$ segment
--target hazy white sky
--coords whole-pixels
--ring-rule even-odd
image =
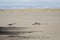
[[[60,8],[60,0],[0,0],[0,9],[13,9],[26,8]]]

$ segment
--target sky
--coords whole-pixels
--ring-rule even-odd
[[[18,9],[31,8],[60,8],[60,0],[0,0],[0,9]]]

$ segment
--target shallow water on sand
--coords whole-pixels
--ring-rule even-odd
[[[22,34],[18,34],[18,35],[17,37],[11,37],[7,37],[7,35],[4,36],[0,35],[0,40],[60,40],[60,30],[59,32],[60,28],[60,13],[57,12],[57,13],[52,12],[48,13],[42,13],[44,12],[36,13],[31,13],[33,12],[29,13],[27,12],[25,13],[22,12],[18,13],[0,13],[0,26],[4,27],[2,26],[7,27],[5,26],[9,27],[8,26],[7,24],[12,23],[16,23],[16,24],[12,26],[21,27],[30,27],[32,28],[22,29],[24,31],[28,31],[26,30],[31,31],[42,31],[40,32],[26,33],[25,32],[22,36]],[[32,25],[32,24],[36,23],[34,22],[41,23],[40,25]],[[19,36],[20,35],[20,37],[18,37]]]

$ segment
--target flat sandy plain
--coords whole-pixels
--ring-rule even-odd
[[[0,35],[0,40],[60,40],[60,9],[27,9],[23,10],[17,9],[13,9],[15,10],[0,10],[0,26],[3,27],[8,27],[8,24],[11,23],[17,23],[13,26],[20,27],[32,27],[27,29],[23,29],[21,30],[28,31],[26,30],[37,31],[42,31],[40,32],[26,33],[24,35],[18,34],[21,35],[22,37],[11,37],[7,37],[7,35],[2,35],[4,36]],[[32,25],[32,24],[36,23],[34,22],[41,23],[40,25]],[[24,38],[23,36],[27,36],[25,37]]]

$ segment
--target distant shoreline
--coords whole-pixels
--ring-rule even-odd
[[[0,9],[0,12],[60,12],[60,9]]]

